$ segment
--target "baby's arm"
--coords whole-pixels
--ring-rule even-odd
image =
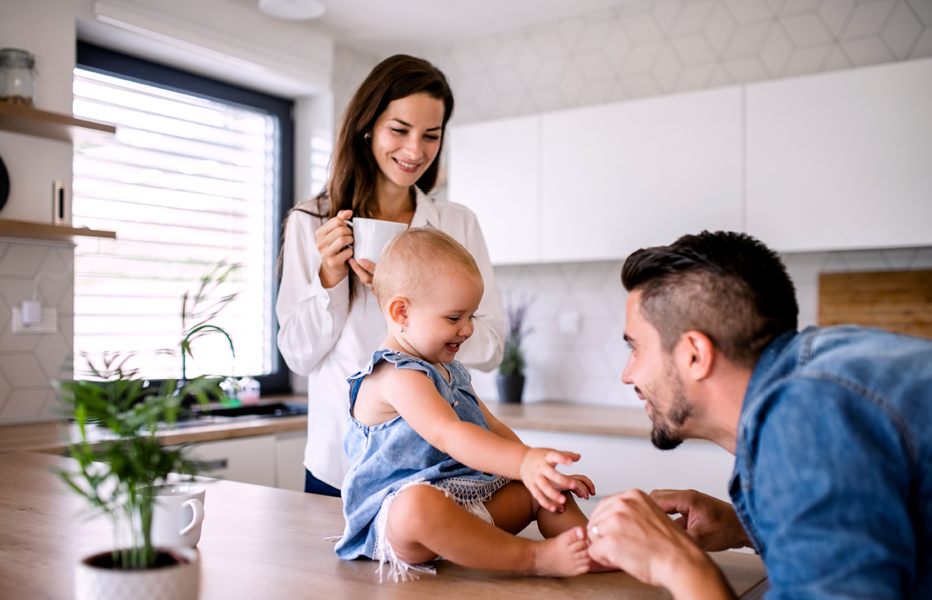
[[[395,369],[379,380],[380,394],[418,434],[433,446],[473,469],[521,480],[540,504],[548,510],[554,511],[566,501],[560,490],[574,488],[574,482],[553,467],[557,464],[571,464],[579,458],[578,454],[543,448],[530,448],[521,443],[513,433],[507,439],[474,424],[461,421],[447,402],[437,391],[432,380],[421,372],[408,369]]]
[[[489,426],[491,432],[504,438],[522,443],[519,437],[510,428],[495,417],[487,407],[478,397],[473,388],[473,394],[476,395],[477,400]],[[595,489],[591,480],[587,476],[576,474],[567,476],[571,482],[569,487],[561,488],[561,491],[570,490],[578,497],[588,499],[590,496],[595,494]]]

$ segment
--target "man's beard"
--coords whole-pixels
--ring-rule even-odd
[[[680,429],[693,412],[693,407],[685,397],[684,388],[682,381],[677,374],[671,360],[666,376],[668,391],[671,398],[670,410],[667,415],[660,414],[655,405],[652,404],[654,417],[653,426],[651,434],[651,440],[654,446],[661,450],[672,450],[681,444],[683,440]]]

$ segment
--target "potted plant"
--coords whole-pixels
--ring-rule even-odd
[[[506,337],[504,347],[503,359],[499,367],[499,373],[496,379],[500,401],[506,403],[517,403],[521,402],[525,380],[524,371],[526,366],[526,362],[522,346],[524,336],[530,334],[532,330],[525,328],[524,321],[528,310],[534,299],[527,299],[523,298],[516,303],[504,302],[506,318]]]
[[[81,600],[112,598],[195,600],[199,590],[199,567],[197,551],[178,548],[155,548],[151,540],[156,486],[167,484],[170,474],[195,475],[201,464],[188,458],[185,447],[162,447],[155,433],[163,423],[173,424],[184,409],[183,401],[193,397],[202,408],[208,408],[209,397],[222,397],[221,377],[197,377],[191,380],[165,380],[156,386],[139,376],[139,369],[129,367],[136,354],[105,353],[97,364],[84,354],[89,371],[84,379],[52,382],[62,399],[63,413],[75,422],[78,439],[69,441],[68,450],[77,463],[77,468],[60,470],[59,475],[71,489],[87,500],[92,509],[103,512],[111,519],[114,535],[114,550],[86,558],[77,567],[75,577],[75,597]],[[208,302],[210,294],[238,267],[221,264],[210,269],[201,279],[199,291],[192,298],[186,293],[183,300],[181,353],[193,357],[190,342],[206,333],[222,333],[232,343],[224,330],[208,322],[237,295],[227,295],[212,303]]]
[[[166,380],[154,391],[126,365],[133,355],[105,354],[100,367],[89,361],[91,379],[52,382],[60,394],[66,416],[74,418],[79,438],[68,445],[70,455],[79,463],[76,470],[61,469],[58,473],[71,489],[87,500],[93,509],[101,511],[112,520],[115,543],[114,550],[87,558],[78,565],[75,577],[75,596],[80,600],[122,597],[136,600],[161,598],[196,599],[198,594],[199,570],[196,551],[154,548],[150,540],[155,497],[152,489],[167,482],[170,473],[193,475],[200,469],[198,463],[186,457],[186,448],[161,446],[155,434],[160,423],[173,423],[181,409],[182,398],[191,394],[206,406],[208,392],[216,393],[220,378],[199,377],[189,382],[178,392],[175,380]],[[118,546],[121,530],[129,534],[128,546]]]

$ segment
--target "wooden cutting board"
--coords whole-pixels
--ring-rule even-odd
[[[820,273],[819,286],[819,326],[854,324],[877,327],[894,332],[932,339],[932,270],[847,273]]]

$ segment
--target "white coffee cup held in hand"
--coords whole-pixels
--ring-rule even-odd
[[[200,540],[204,512],[205,488],[199,485],[187,484],[174,484],[153,487],[154,495],[151,537],[153,546],[165,548],[176,547],[194,548]]]
[[[364,259],[373,263],[377,263],[382,251],[387,243],[394,237],[407,229],[408,224],[381,220],[355,217],[352,222],[346,221],[352,227],[354,240],[353,247],[353,257],[357,260]]]

